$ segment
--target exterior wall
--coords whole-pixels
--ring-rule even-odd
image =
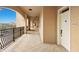
[[[16,27],[22,27],[26,28],[26,26],[25,22],[26,23],[24,18],[20,13],[16,12]],[[26,29],[24,30],[26,33]]]
[[[43,37],[44,43],[55,43],[56,45],[57,41],[57,7],[52,6],[54,7],[50,6],[46,7],[47,6],[43,7],[43,21],[44,19],[43,24],[44,22],[43,27],[44,27],[43,30],[43,34],[44,32]]]
[[[71,27],[70,26],[71,30],[71,51],[78,51],[79,53],[79,12],[78,14],[79,10],[79,9],[78,5],[76,8],[76,6],[72,7],[74,6],[70,7],[70,13],[71,21],[71,25],[70,23]]]

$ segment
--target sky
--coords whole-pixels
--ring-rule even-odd
[[[0,23],[6,23],[15,22],[16,20],[16,12],[13,11],[7,8],[2,9],[4,10],[0,10]]]

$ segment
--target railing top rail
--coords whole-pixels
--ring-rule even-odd
[[[0,31],[11,29],[21,28],[25,28],[23,27],[17,27],[15,28],[10,28],[4,29],[0,29]]]

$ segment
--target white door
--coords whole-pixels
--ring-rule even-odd
[[[69,52],[70,50],[70,24],[69,11],[66,11],[60,14],[61,16],[61,27],[60,31],[61,37],[61,45],[67,49]]]

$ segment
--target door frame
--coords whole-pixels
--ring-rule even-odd
[[[61,37],[60,33],[61,25],[60,15],[62,11],[68,8],[69,8],[69,20],[70,18],[70,7],[68,6],[63,6],[65,7],[60,7],[62,8],[58,9],[57,14],[57,45],[61,45]],[[69,29],[70,31],[70,28]],[[70,52],[70,49],[69,50]]]

